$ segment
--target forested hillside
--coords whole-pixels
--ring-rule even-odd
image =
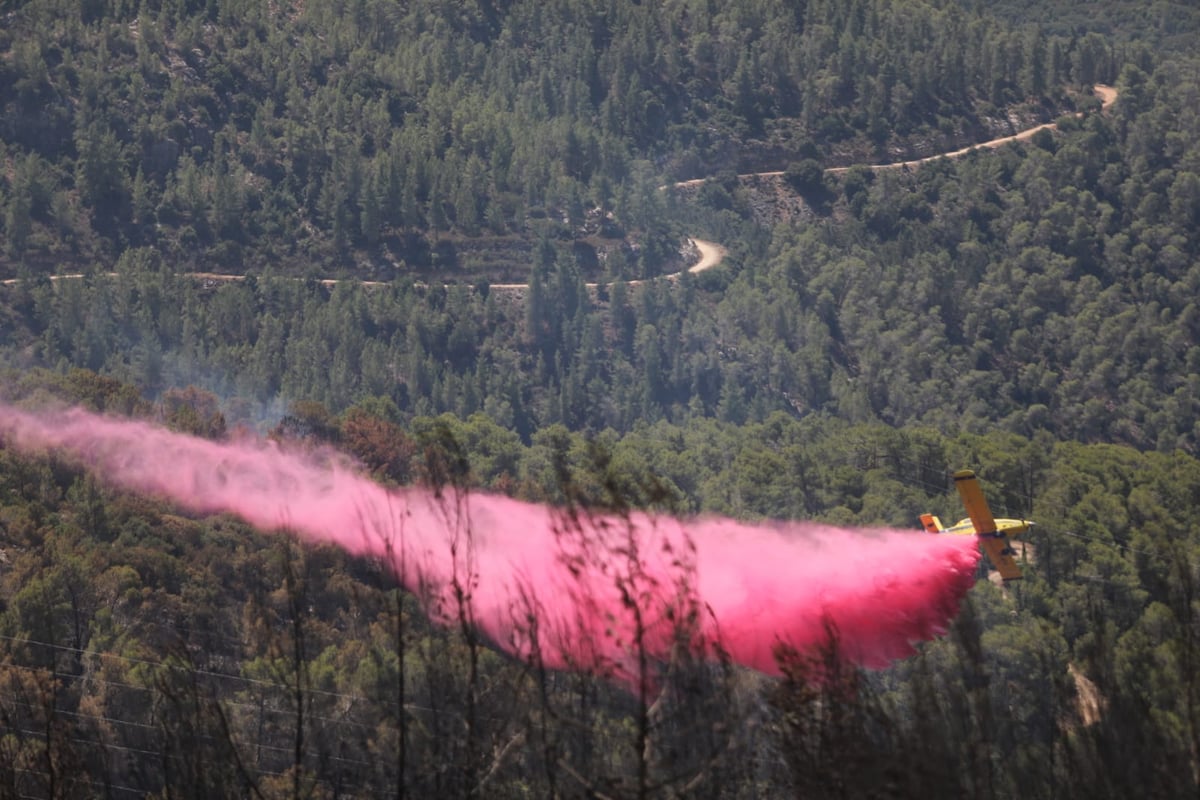
[[[333,448],[386,486],[431,486],[452,505],[463,492],[493,492],[556,505],[568,519],[593,507],[914,528],[922,512],[962,517],[948,472],[976,468],[995,513],[1038,522],[1019,549],[1026,580],[1003,587],[981,579],[948,633],[885,671],[859,671],[829,652],[779,652],[780,679],[688,655],[688,620],[676,621],[681,646],[638,694],[597,676],[503,655],[472,626],[462,598],[449,627],[424,617],[422,587],[399,587],[387,565],[125,493],[57,453],[19,455],[0,435],[0,796],[713,798],[919,796],[1101,798],[1194,796],[1200,784],[1200,308],[1200,23],[1183,3],[919,0],[683,0],[195,2],[30,0],[0,5],[0,400],[36,410],[65,401],[220,441],[259,436],[322,454]],[[1058,124],[1024,141],[899,170],[865,167],[949,152],[1052,120]],[[688,260],[687,236],[720,242],[729,254],[717,269],[665,279]],[[1112,84],[1118,99],[1101,110],[1094,84]]]
[[[0,37],[0,157],[8,166],[0,183],[7,275],[111,264],[129,246],[153,246],[175,267],[219,271],[272,268],[289,274],[338,273],[390,278],[416,270],[471,281],[507,269],[523,281],[531,239],[577,240],[593,261],[619,252],[608,273],[651,272],[675,251],[678,237],[657,188],[665,178],[712,174],[716,165],[754,165],[807,152],[865,154],[922,144],[928,149],[1010,127],[1009,113],[1044,115],[1070,104],[1064,88],[1113,78],[1114,49],[1098,36],[1065,37],[1003,26],[950,2],[761,3],[491,2],[128,3],[107,4],[41,0],[9,10]]]
[[[984,3],[979,0],[964,0],[962,5],[967,8],[983,8],[1003,19],[1016,22],[1037,24],[1048,33],[1067,34],[1083,31],[1097,32],[1121,41],[1143,42],[1155,48],[1193,53],[1195,36],[1200,27],[1200,11],[1192,4],[1170,0],[1158,0],[1154,2],[1139,2],[1135,0],[1075,0],[1040,2],[1033,0],[1007,0],[997,3]]]
[[[758,211],[764,197],[792,191],[786,176],[766,185],[727,176],[677,194],[684,226],[726,242],[733,254],[722,268],[675,282],[618,283],[590,291],[574,247],[543,238],[533,249],[525,292],[487,291],[487,286],[427,286],[404,279],[376,287],[346,282],[332,289],[268,269],[242,282],[214,284],[177,272],[162,252],[150,246],[127,250],[115,264],[117,275],[54,283],[37,277],[9,287],[3,325],[15,364],[76,365],[118,376],[153,393],[194,383],[239,400],[229,410],[237,420],[256,422],[277,399],[319,401],[336,414],[363,397],[384,397],[402,416],[482,412],[524,437],[554,422],[576,430],[629,430],[641,421],[714,417],[736,423],[763,419],[774,411],[978,431],[995,426],[1026,435],[1046,430],[1056,438],[1195,452],[1200,350],[1195,288],[1200,280],[1200,159],[1194,62],[1171,62],[1150,75],[1131,65],[1123,68],[1112,112],[1072,118],[1024,143],[902,172],[853,169],[809,187],[803,213],[767,229]]]

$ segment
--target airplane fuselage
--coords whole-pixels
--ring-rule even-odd
[[[996,528],[995,532],[985,533],[978,533],[973,522],[970,518],[965,518],[941,532],[958,535],[977,535],[983,538],[1016,538],[1028,531],[1032,522],[1025,520],[998,518],[994,520]]]

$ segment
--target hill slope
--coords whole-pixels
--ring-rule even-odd
[[[6,166],[0,179],[4,232],[3,277],[93,263],[110,266],[128,246],[155,246],[171,264],[221,272],[265,267],[301,275],[342,270],[367,278],[442,274],[465,282],[521,280],[538,239],[576,241],[583,269],[632,277],[653,273],[675,255],[679,233],[654,188],[667,177],[692,177],[721,162],[771,166],[808,151],[860,162],[873,152],[982,140],[1016,103],[1033,116],[1053,114],[1065,105],[1062,84],[1115,78],[1111,56],[1092,40],[1053,39],[925,0],[809,4],[734,2],[720,5],[610,3],[358,2],[351,12],[328,0],[238,8],[147,3],[84,4],[63,14],[53,2],[38,0],[9,11],[0,38],[0,141]]]

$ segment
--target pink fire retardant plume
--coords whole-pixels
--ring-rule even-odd
[[[736,663],[777,674],[774,650],[782,642],[802,652],[826,642],[831,629],[838,634],[840,652],[862,664],[875,667],[912,653],[913,643],[941,633],[972,583],[978,556],[975,538],[881,529],[854,530],[799,522],[753,525],[715,517],[684,519],[644,514],[585,517],[486,493],[438,494],[420,487],[389,491],[364,477],[338,457],[290,451],[266,441],[215,442],[174,433],[145,422],[101,416],[80,410],[33,414],[0,405],[0,444],[27,452],[55,451],[84,465],[114,487],[160,496],[194,512],[229,512],[264,530],[287,529],[311,541],[333,543],[351,553],[387,559],[406,586],[421,594],[431,615],[443,621],[457,619],[466,607],[473,623],[498,645],[523,658],[535,653],[549,666],[597,670],[628,679],[634,641],[640,641],[654,658],[666,657],[685,627],[693,647],[720,646]]]

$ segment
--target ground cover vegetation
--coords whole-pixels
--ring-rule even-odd
[[[562,796],[566,797],[1177,796],[1196,793],[1200,746],[1200,468],[1195,460],[1200,372],[1200,63],[1182,35],[1197,26],[1179,3],[1039,4],[1037,27],[1024,3],[930,2],[309,2],[303,4],[215,2],[7,3],[0,38],[0,278],[0,338],[6,397],[35,406],[54,397],[220,439],[243,426],[290,441],[335,444],[383,482],[502,493],[556,503],[914,527],[921,511],[957,518],[946,468],[976,466],[999,515],[1033,517],[1023,584],[1003,589],[981,580],[951,632],[909,660],[877,674],[839,668],[836,654],[780,654],[786,677],[772,680],[681,654],[654,669],[656,692],[635,696],[600,679],[499,656],[467,626],[433,627],[383,566],[261,535],[226,517],[198,518],[112,490],[67,462],[0,451],[0,793],[24,796]],[[1057,118],[1058,128],[1014,145],[897,172],[856,167],[930,155]],[[721,241],[731,253],[719,269],[677,280],[637,281],[679,268],[685,235]],[[1103,114],[1090,89],[1112,83],[1120,96]]]
[[[989,797],[1179,796],[1194,789],[1197,530],[1200,463],[1190,456],[992,433],[955,435],[775,414],[761,423],[659,422],[628,434],[590,438],[557,425],[536,432],[530,445],[484,416],[417,418],[401,427],[367,404],[335,417],[303,404],[272,433],[283,440],[335,443],[381,480],[441,486],[450,509],[456,492],[488,490],[562,504],[567,532],[570,506],[662,509],[904,525],[925,509],[951,520],[958,509],[944,472],[946,463],[982,463],[997,513],[1035,517],[1040,524],[1021,549],[1027,579],[1004,589],[981,579],[948,634],[887,671],[864,673],[841,664],[835,646],[819,654],[779,653],[785,677],[769,679],[724,663],[718,649],[699,661],[681,647],[668,661],[645,664],[653,679],[641,694],[588,674],[548,671],[539,657],[504,657],[466,626],[431,626],[413,593],[396,587],[385,565],[259,533],[228,517],[187,518],[153,500],[116,492],[68,462],[1,451],[0,520],[5,535],[0,630],[5,654],[0,709],[5,754],[0,780],[15,795],[86,797],[128,791],[185,796],[399,796],[818,797],[968,794]],[[19,393],[33,399],[54,395],[104,409],[153,415],[178,429],[225,437],[212,395],[178,392],[153,409],[128,385],[82,371],[26,379]],[[634,567],[613,579],[636,583]]]

